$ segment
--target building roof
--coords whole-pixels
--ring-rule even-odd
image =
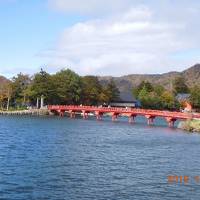
[[[133,96],[131,92],[120,92],[120,100],[124,102],[133,102],[137,100],[133,97]]]
[[[190,94],[188,93],[179,93],[176,95],[176,99],[179,101],[184,101],[189,100],[190,96]]]

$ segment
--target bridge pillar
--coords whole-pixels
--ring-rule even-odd
[[[113,113],[112,115],[112,119],[113,123],[115,121],[117,121],[118,114],[117,113]]]
[[[102,120],[103,113],[102,113],[98,111],[96,112],[95,113],[97,121],[98,120]]]
[[[87,115],[85,111],[82,111],[83,119],[86,119],[86,115]]]
[[[75,111],[74,113],[71,109],[69,112],[70,116],[70,118],[75,118]]]
[[[135,120],[136,115],[130,115],[129,118],[129,123],[134,123],[134,118]]]
[[[64,117],[64,111],[59,111],[59,115],[60,117]]]
[[[154,118],[155,120],[155,116],[149,115],[145,115],[145,116],[147,119],[147,123],[148,125],[152,125],[153,123]]]
[[[174,124],[177,119],[175,118],[170,117],[166,117],[166,121],[167,121],[169,127],[172,128],[174,127]]]
[[[70,116],[70,118],[73,118],[73,113],[71,109],[69,112]]]
[[[90,118],[89,117],[89,113],[88,112],[84,114],[86,114],[86,119]]]

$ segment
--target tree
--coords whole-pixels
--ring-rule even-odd
[[[177,77],[176,77],[173,83],[174,92],[175,94],[182,93],[188,93],[189,91],[188,86],[186,84],[185,79],[181,76]]]
[[[162,95],[161,94],[161,99],[163,107],[163,109],[168,109],[170,110],[174,108],[175,106],[175,100],[176,102],[174,95],[168,91],[164,91]]]
[[[141,102],[143,108],[154,109],[167,109],[171,110],[176,108],[179,106],[180,106],[177,102],[173,94],[166,90],[162,86],[158,85],[155,85],[145,84],[145,82],[142,82],[139,87],[138,89],[138,93],[139,92],[137,97]],[[141,85],[143,85],[143,87],[141,90]]]
[[[1,84],[0,85],[0,108],[3,110],[5,107],[6,106],[7,111],[9,108],[10,103],[10,99],[12,94],[11,82],[9,81],[6,82]]]
[[[191,93],[190,100],[193,107],[197,109],[200,109],[200,87],[198,86],[193,86],[195,87],[191,88],[191,92],[189,93]]]
[[[151,83],[147,81],[142,81],[137,87],[133,89],[133,95],[137,98],[141,90],[145,87],[145,90],[148,92],[152,92],[154,89]]]
[[[53,84],[53,88],[55,89],[54,94],[56,98],[56,102],[60,104],[76,104],[80,103],[82,89],[81,86],[81,78],[74,72],[68,69],[66,70],[62,70],[54,75],[52,76]]]
[[[156,94],[160,96],[161,95],[166,91],[164,87],[160,85],[156,85],[153,87],[153,91],[154,90]]]
[[[25,92],[29,86],[31,82],[31,80],[29,76],[29,75],[24,74],[20,73],[17,76],[12,78],[11,88],[12,90],[12,98],[13,102],[19,106],[24,106],[26,103],[27,98],[26,100],[27,95],[26,97],[26,92]]]
[[[101,94],[102,90],[102,87],[99,82],[97,77],[93,76],[86,76],[82,78],[82,86],[83,90],[82,95],[82,102],[87,105],[97,105],[99,102],[99,98]]]
[[[6,97],[6,95],[5,84],[0,84],[0,109],[3,110],[3,107],[4,101]]]
[[[42,69],[41,70],[41,71],[34,76],[32,83],[29,90],[31,97],[31,101],[34,102],[36,101],[36,99],[42,96],[44,96],[46,103],[48,104],[52,103],[53,95],[53,91],[54,93],[55,88],[53,88],[53,83],[51,75],[46,72]]]
[[[115,83],[112,78],[109,83],[108,83],[106,87],[107,95],[107,96],[109,100],[109,102],[116,101],[118,101],[120,98],[120,92]]]
[[[110,101],[110,92],[108,91],[106,86],[102,86],[100,94],[98,96],[98,103],[104,104],[104,103],[108,104]]]
[[[10,82],[5,85],[6,91],[5,95],[7,100],[6,109],[8,112],[10,105],[10,100],[12,96],[12,86]]]
[[[140,91],[139,89],[138,98],[139,99],[143,107],[146,108],[148,107],[149,103],[148,95],[149,93],[146,87],[144,85],[143,87]]]

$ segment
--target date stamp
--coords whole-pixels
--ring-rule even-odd
[[[196,182],[194,183],[199,184],[200,182],[200,176],[186,176],[186,175],[184,176],[170,175],[166,178],[168,179],[168,183],[173,184],[179,184],[177,183],[182,184],[188,184],[190,182]]]

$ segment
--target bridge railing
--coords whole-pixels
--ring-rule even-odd
[[[109,107],[96,106],[72,105],[49,105],[48,108],[49,110],[64,111],[70,110],[77,111],[82,111],[93,112],[98,111],[103,113],[104,112],[114,112],[118,114],[135,114],[148,115],[160,117],[170,117],[183,119],[196,118],[200,118],[200,114],[185,113],[174,111],[170,111],[152,110],[147,109],[131,108],[127,108]]]

